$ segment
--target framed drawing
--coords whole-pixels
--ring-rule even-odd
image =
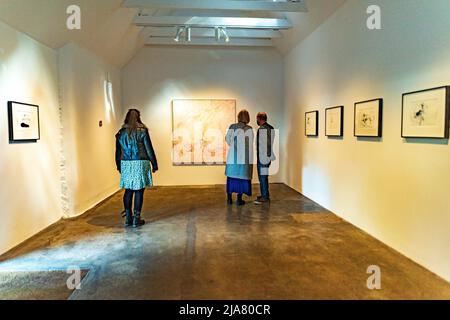
[[[325,129],[325,135],[329,137],[342,137],[343,135],[344,110],[344,106],[339,106],[337,107],[327,108],[325,112],[325,121],[326,125]]]
[[[9,101],[8,104],[9,133],[9,138],[10,142],[37,142],[40,138],[39,108],[40,106],[23,103],[13,101]]]
[[[315,137],[319,135],[318,127],[319,123],[318,119],[319,117],[319,111],[314,111],[310,112],[306,112],[305,117],[305,135],[309,137]]]
[[[173,100],[172,105],[172,115],[173,135],[172,139],[173,155],[173,165],[225,165],[228,148],[225,138],[228,129],[230,125],[236,122],[236,100],[219,100],[209,99],[201,100],[196,99],[192,100]]]
[[[449,135],[450,98],[450,86],[441,87],[403,94],[402,101],[402,138],[425,138],[448,139]]]
[[[354,135],[357,137],[382,137],[383,104],[383,99],[376,99],[360,102],[355,103],[354,116]]]

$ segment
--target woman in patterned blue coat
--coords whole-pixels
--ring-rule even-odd
[[[147,127],[142,123],[139,110],[131,109],[127,113],[124,124],[116,136],[116,161],[117,169],[121,174],[120,187],[126,190],[123,199],[126,217],[125,226],[128,227],[132,226],[136,228],[145,224],[145,220],[141,219],[141,214],[143,203],[145,188],[153,186],[152,174],[158,170],[158,166],[156,157]],[[134,216],[132,208],[133,195],[134,197]]]
[[[226,141],[230,148],[228,152],[225,175],[227,176],[227,190],[228,204],[232,204],[232,194],[237,193],[237,205],[241,206],[246,204],[243,199],[243,195],[252,196],[253,157],[253,151],[254,135],[252,127],[247,124],[250,122],[250,116],[248,110],[241,110],[238,115],[238,123],[231,125],[227,132]]]

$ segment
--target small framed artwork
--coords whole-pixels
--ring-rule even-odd
[[[450,86],[441,87],[403,94],[402,103],[402,138],[425,138],[448,139],[449,135],[450,98]]]
[[[311,112],[307,112],[305,115],[305,135],[309,137],[317,137],[319,134],[319,120],[318,122],[319,115],[319,111],[313,111]]]
[[[382,137],[383,106],[383,99],[376,99],[360,102],[355,103],[354,116],[354,133],[355,137]]]
[[[9,136],[10,142],[37,142],[40,138],[39,109],[39,106],[19,102],[9,101],[8,104],[9,132]]]
[[[339,106],[337,107],[327,108],[325,114],[326,129],[325,132],[326,136],[331,137],[342,137],[343,135],[344,112],[344,106]]]

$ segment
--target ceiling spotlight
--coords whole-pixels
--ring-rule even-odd
[[[174,39],[175,42],[179,42],[182,34],[183,33],[185,28],[183,27],[178,27],[176,37]]]
[[[222,27],[221,29],[222,33],[223,34],[225,38],[225,42],[228,42],[226,43],[230,42],[230,38],[227,33],[226,28]]]
[[[221,38],[221,28],[219,27],[215,27],[215,38],[217,42],[219,42]]]
[[[192,39],[191,34],[191,28],[189,27],[187,27],[185,31],[185,41],[187,42],[191,42]]]

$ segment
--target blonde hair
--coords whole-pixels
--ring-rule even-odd
[[[248,111],[244,109],[245,110],[240,111],[238,115],[238,122],[241,122],[247,124],[250,122],[250,116]]]

